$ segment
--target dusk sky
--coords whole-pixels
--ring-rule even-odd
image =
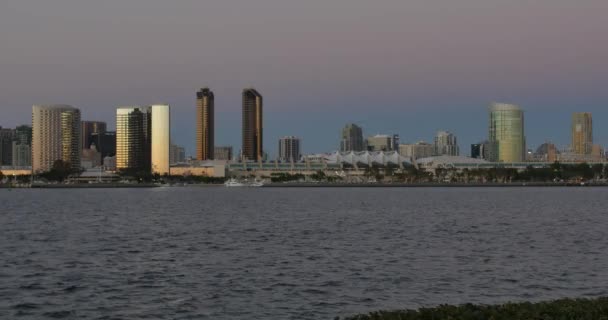
[[[253,86],[264,95],[265,145],[271,156],[276,152],[278,137],[286,135],[301,136],[304,153],[332,151],[338,147],[341,127],[349,121],[362,125],[365,135],[399,133],[403,142],[430,141],[437,130],[450,130],[458,136],[462,154],[469,155],[469,144],[487,138],[487,107],[492,100],[518,104],[525,110],[527,142],[531,148],[549,139],[562,148],[569,143],[571,112],[584,111],[593,112],[595,142],[608,146],[608,1],[604,0],[288,0],[2,0],[0,7],[0,126],[10,127],[31,121],[32,104],[70,104],[81,109],[84,120],[102,120],[115,127],[115,106],[166,103],[172,105],[173,142],[186,146],[190,155],[194,152],[195,114],[195,93],[200,87],[209,86],[216,96],[216,145],[233,145],[237,153],[240,147],[241,113],[241,88]]]

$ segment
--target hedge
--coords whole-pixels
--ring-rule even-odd
[[[508,303],[500,305],[480,305],[466,304],[457,306],[443,305],[432,308],[422,308],[418,310],[380,311],[364,315],[360,315],[344,318],[344,320],[608,320],[608,297],[593,299],[564,299],[546,302],[532,303],[528,302],[520,303]]]

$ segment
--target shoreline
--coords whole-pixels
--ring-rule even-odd
[[[263,185],[262,188],[485,188],[502,188],[525,187],[608,187],[608,183],[562,183],[540,182],[531,183],[518,182],[514,183],[271,183]],[[0,189],[102,189],[115,188],[119,189],[132,188],[186,188],[191,187],[195,188],[224,187],[224,184],[198,184],[176,185],[163,185],[146,183],[138,184],[110,183],[94,184],[35,184],[31,186],[27,185],[0,185]]]
[[[593,183],[589,184],[571,183],[541,183],[543,182],[531,183],[518,182],[514,183],[351,183],[353,184],[345,183],[275,183],[264,185],[263,188],[440,188],[447,188],[445,187],[456,188],[485,187],[493,188],[508,187],[608,187],[608,183]]]

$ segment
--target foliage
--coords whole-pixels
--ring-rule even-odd
[[[305,176],[301,174],[278,173],[277,173],[272,173],[271,176],[271,181],[274,182],[286,182],[304,180]]]
[[[347,317],[343,320],[468,320],[479,320],[483,319],[500,320],[528,320],[532,319],[545,320],[608,320],[608,298],[599,298],[597,299],[564,299],[547,302],[533,303],[526,302],[520,303],[510,303],[499,305],[479,305],[467,304],[458,306],[444,305],[433,308],[422,308],[418,310],[384,311],[373,312],[369,314]]]
[[[136,181],[139,183],[149,183],[153,181],[155,177],[149,170],[141,169],[123,169],[118,171],[119,176],[124,180],[130,181]],[[156,178],[160,178],[157,174]]]
[[[224,183],[226,179],[224,178],[204,176],[199,176],[189,175],[185,176],[179,175],[174,175],[170,176],[163,176],[162,181],[169,183],[174,183],[197,184],[220,184]]]
[[[49,181],[54,181],[63,182],[71,176],[74,175],[78,175],[82,173],[82,170],[77,169],[73,169],[70,163],[62,160],[56,160],[53,164],[52,168],[48,171],[40,174],[40,177]]]

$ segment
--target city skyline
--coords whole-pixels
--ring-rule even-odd
[[[549,135],[538,144],[529,143],[529,138],[526,133],[524,144],[525,146],[525,151],[533,151],[539,146],[547,142],[553,142],[558,150],[567,151],[567,150],[576,153],[576,147],[568,142],[573,142],[572,122],[573,117],[579,114],[584,114],[591,117],[592,113],[588,112],[573,111],[569,115],[569,128],[566,130],[562,127],[553,129],[551,133],[559,131],[559,135],[563,135],[566,131],[570,135],[566,138],[570,141],[562,143],[558,142],[556,144],[556,139],[551,135]],[[109,121],[93,121],[83,118],[82,123],[82,130],[85,131],[85,125],[94,123],[99,126],[103,127],[102,131],[107,131],[111,133],[117,130],[110,125],[116,124],[116,119]],[[338,146],[334,148],[325,150],[313,149],[303,150],[301,154],[312,154],[317,153],[332,152],[336,150],[340,150],[340,134],[338,131],[338,135],[334,137],[329,137],[328,140],[333,144]],[[467,141],[463,142],[457,133],[452,133],[451,130],[441,129],[437,129],[436,133],[443,131],[448,131],[458,137],[459,143],[457,145],[465,150],[469,150],[469,146],[483,140],[488,140],[487,126],[486,129],[486,136],[481,136],[471,143]],[[404,137],[401,141],[402,144],[414,143],[422,141],[427,142],[432,144],[436,136],[428,134],[419,139],[408,137]],[[185,144],[181,141],[173,142],[173,136],[174,126],[179,126],[179,124],[175,124],[171,119],[169,123],[172,142],[183,147],[188,146],[193,141],[197,141],[197,135],[188,139]],[[371,134],[370,131],[363,127],[362,132],[364,142],[378,134],[386,134],[387,130],[383,129],[377,130],[375,134]],[[270,161],[280,156],[279,149],[268,148],[268,151],[265,147],[264,151]],[[187,150],[186,155],[195,159],[197,155],[195,150]],[[263,142],[267,139],[278,139],[283,136],[280,135],[276,137],[269,137],[263,138]],[[236,148],[236,152],[240,150],[240,144],[230,145],[232,148]],[[594,144],[603,148],[604,146],[603,141],[598,141],[598,143]],[[528,120],[524,124],[524,130],[528,132]],[[524,108],[520,108],[526,115],[526,119],[528,119],[528,113]],[[593,135],[596,136],[596,129],[601,126],[596,126],[592,132]],[[192,113],[197,114],[199,108],[195,107]],[[12,124],[9,128],[14,128],[20,125],[16,124]],[[427,128],[423,130],[425,133],[431,131]],[[243,92],[256,89],[248,89],[243,89]],[[266,127],[266,121],[263,121],[263,127]],[[490,108],[497,103],[490,103]],[[463,156],[470,156],[466,151]],[[81,140],[85,140],[84,132]],[[487,122],[487,114],[484,116],[486,117],[485,121]],[[347,123],[347,125],[351,125],[354,123]],[[331,140],[334,138],[338,140],[335,141]],[[399,137],[399,133],[394,135]],[[234,122],[239,120],[233,119]],[[506,103],[498,103],[502,105]],[[240,122],[241,124],[243,119],[242,118]],[[212,120],[212,125],[215,125]],[[32,123],[24,125],[30,125]],[[171,118],[173,117],[171,113]]]
[[[241,107],[239,92],[243,87],[254,86],[265,95],[265,140],[269,153],[276,154],[276,139],[284,135],[296,135],[305,140],[304,152],[335,150],[337,142],[326,139],[347,122],[359,123],[368,135],[379,133],[397,133],[406,141],[431,140],[436,130],[449,130],[458,136],[462,146],[474,143],[486,135],[484,107],[491,101],[504,101],[520,105],[526,111],[528,144],[532,146],[551,140],[562,146],[570,144],[570,133],[560,128],[569,126],[571,112],[593,112],[596,124],[608,122],[608,94],[602,85],[608,77],[608,46],[604,40],[607,27],[603,14],[608,8],[606,1],[587,0],[576,2],[545,0],[522,2],[467,0],[442,4],[419,0],[403,2],[381,0],[373,4],[360,1],[335,0],[330,3],[318,0],[290,4],[276,0],[242,1],[182,1],[171,5],[157,1],[130,0],[83,4],[67,0],[48,2],[6,0],[0,13],[0,39],[3,44],[0,105],[0,126],[7,127],[28,122],[31,105],[42,103],[64,103],[80,107],[84,119],[105,121],[111,126],[114,106],[136,104],[140,101],[162,101],[172,105],[175,142],[185,146],[189,155],[194,155],[196,125],[192,113],[194,102],[193,92],[204,86],[211,87],[216,95],[216,144],[240,147],[241,133],[233,129]],[[608,141],[608,128],[597,124],[593,139],[603,145]],[[549,122],[544,118],[547,111],[555,115]]]

